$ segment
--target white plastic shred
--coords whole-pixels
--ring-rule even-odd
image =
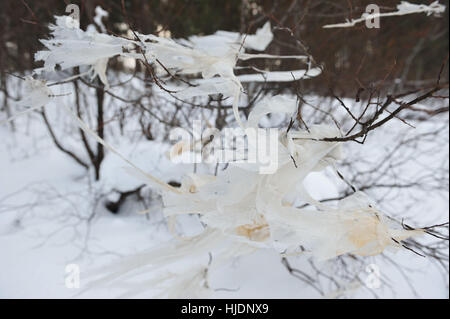
[[[47,50],[38,51],[35,55],[35,61],[44,61],[44,68],[36,70],[38,72],[43,71],[52,72],[57,68],[63,70],[79,66],[90,66],[94,74],[94,78],[97,74],[101,80],[105,85],[106,90],[109,86],[106,75],[106,67],[109,58],[122,54],[123,50],[131,45],[129,40],[105,34],[99,33],[93,28],[89,28],[85,31],[77,27],[67,27],[74,24],[73,19],[69,16],[56,16],[55,24],[49,26],[52,38],[48,40],[40,40]]]
[[[438,15],[445,12],[446,6],[439,3],[439,1],[435,1],[428,5],[422,4],[413,4],[406,1],[401,1],[401,3],[397,5],[397,11],[391,12],[369,14],[365,13],[360,18],[356,19],[348,20],[344,23],[332,24],[328,25],[324,25],[323,28],[339,28],[352,27],[359,23],[366,21],[367,19],[371,19],[392,16],[398,16],[419,13],[426,13],[428,17],[433,14],[434,15]]]
[[[29,75],[24,78],[25,85],[24,90],[24,98],[17,102],[14,102],[15,106],[28,108],[26,110],[19,112],[5,120],[0,121],[0,125],[11,121],[15,119],[20,116],[24,115],[42,107],[49,103],[53,95],[53,93],[47,85],[46,81],[44,80],[35,79]]]
[[[313,199],[304,187],[300,186],[308,174],[314,171],[320,171],[342,159],[342,144],[337,142],[322,142],[321,138],[339,136],[340,132],[337,128],[324,125],[311,126],[309,131],[291,131],[285,135],[280,134],[280,144],[285,156],[279,156],[278,170],[273,174],[267,175],[259,174],[257,170],[234,164],[217,177],[192,175],[183,182],[184,195],[164,193],[165,213],[171,216],[179,214],[201,214],[201,218],[207,227],[219,230],[234,240],[258,247],[277,249],[281,253],[292,253],[301,246],[321,260],[325,260],[347,253],[365,256],[378,254],[388,247],[399,247],[399,241],[414,235],[422,234],[421,230],[411,231],[395,228],[381,212],[377,210],[364,193],[358,192],[340,201],[336,207],[328,206]],[[260,118],[266,114],[280,112],[291,114],[295,112],[297,101],[281,96],[274,96],[261,101],[249,115],[248,127],[257,127]],[[305,203],[310,204],[311,208],[294,208],[285,199],[293,189],[297,189],[298,195]]]

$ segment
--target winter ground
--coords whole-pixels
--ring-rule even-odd
[[[138,214],[145,207],[129,201],[118,214],[113,214],[103,208],[106,193],[113,188],[128,190],[143,183],[126,172],[124,163],[113,154],[108,153],[102,168],[102,182],[94,182],[87,177],[84,169],[55,148],[39,116],[34,113],[15,121],[17,131],[13,132],[6,126],[0,126],[0,235],[0,298],[112,298],[120,295],[121,289],[90,289],[78,294],[89,280],[88,274],[93,269],[107,269],[107,265],[125,256],[160,245],[172,239],[160,210],[160,205],[154,200],[148,215]],[[249,256],[238,258],[220,272],[213,275],[211,285],[216,289],[212,298],[321,298],[316,291],[290,275],[280,262],[280,258],[274,251],[260,251]],[[386,280],[375,292],[381,298],[448,298],[448,277],[428,259],[415,255],[407,250],[387,255],[402,266],[408,278],[385,260],[375,257],[367,258],[367,265],[374,264],[379,267],[381,277]],[[132,133],[138,130],[132,122],[126,129],[126,141],[112,134],[111,144],[142,168],[165,180],[178,179],[183,172],[192,171],[192,166],[185,164],[175,165],[164,156],[169,145],[146,140]],[[417,204],[402,212],[405,193],[387,196],[384,208],[387,214],[395,212],[399,216],[426,224],[448,221],[448,196],[427,194]],[[363,154],[372,161],[376,161],[377,150],[388,148],[393,136],[404,136],[414,130],[398,122],[393,122],[384,133],[374,134],[364,146],[351,145],[346,148],[347,157]],[[313,173],[306,181],[307,186],[313,196],[318,199],[337,195],[336,181],[325,174]],[[403,154],[417,157],[415,164],[407,165],[404,174],[419,175],[425,164],[429,168],[437,163],[448,162],[448,141],[447,146],[431,154]],[[80,268],[80,289],[70,289],[65,286],[67,264],[77,264]],[[46,107],[53,121],[58,124],[60,133],[69,134],[65,125],[71,121],[52,103]],[[353,289],[349,286],[345,297],[374,298],[369,288]],[[196,232],[197,224],[191,218],[179,223],[185,232]],[[289,259],[297,268],[308,267],[304,256]],[[76,140],[66,139],[65,143],[81,153],[82,149]],[[143,298],[154,297],[154,291],[150,288],[136,297]],[[341,296],[330,288],[328,297]],[[384,196],[382,190],[376,190],[372,195]],[[319,265],[325,269],[331,268],[330,262]],[[415,131],[430,129],[424,124]],[[441,122],[448,127],[444,118]],[[362,273],[362,278],[370,275]]]

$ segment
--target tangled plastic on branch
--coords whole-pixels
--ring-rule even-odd
[[[318,141],[325,137],[337,136],[341,133],[333,127],[321,125],[310,127],[310,132],[302,131],[291,131],[279,134],[279,155],[276,173],[263,175],[254,167],[262,163],[239,165],[230,163],[230,167],[218,176],[200,175],[192,174],[184,179],[181,187],[182,195],[164,193],[165,212],[167,216],[196,213],[201,214],[201,220],[209,227],[219,230],[234,240],[241,241],[257,247],[273,248],[282,253],[292,254],[299,250],[301,246],[323,261],[347,253],[365,256],[379,254],[387,247],[399,247],[398,242],[411,236],[421,234],[421,230],[408,231],[394,228],[387,218],[373,206],[365,194],[358,192],[340,201],[337,207],[331,207],[315,201],[303,186],[303,181],[312,171],[321,171],[343,157],[342,144]],[[270,112],[291,112],[296,100],[276,96],[262,100],[249,115],[249,124],[255,127],[262,116]],[[318,210],[294,208],[290,199],[292,193],[296,194],[304,201]]]
[[[358,192],[342,200],[335,206],[329,206],[314,200],[302,184],[310,172],[323,170],[343,158],[342,143],[323,142],[318,139],[341,134],[336,128],[323,125],[310,127],[310,131],[292,131],[279,133],[279,157],[278,168],[274,174],[259,174],[257,168],[261,163],[238,165],[232,163],[223,173],[217,176],[212,175],[190,174],[184,177],[179,194],[163,191],[164,213],[170,220],[182,214],[199,214],[204,228],[203,233],[193,237],[178,237],[177,242],[124,259],[109,269],[109,273],[91,282],[90,287],[115,284],[123,288],[123,280],[144,273],[157,274],[150,281],[128,285],[124,296],[131,296],[151,287],[160,291],[158,296],[206,297],[213,292],[209,284],[209,275],[236,256],[250,254],[259,249],[274,249],[282,256],[309,253],[319,260],[327,260],[348,253],[361,256],[370,256],[380,254],[386,249],[394,250],[402,248],[401,241],[424,233],[421,229],[406,230],[395,225],[375,207],[364,193]],[[261,117],[268,113],[281,112],[292,114],[295,110],[295,101],[282,96],[268,97],[256,105],[249,117],[249,124],[256,128]],[[293,193],[316,209],[296,208],[290,198]],[[174,273],[168,270],[181,261],[191,260],[192,265]],[[203,259],[209,252],[213,258],[208,265]]]
[[[282,256],[307,252],[322,261],[347,253],[363,256],[377,255],[387,249],[401,248],[401,240],[424,233],[419,229],[406,230],[397,227],[375,207],[364,193],[358,192],[342,200],[334,207],[316,201],[303,186],[303,181],[311,172],[323,170],[343,158],[342,143],[320,141],[324,138],[338,136],[342,133],[336,128],[324,125],[311,126],[308,131],[294,130],[279,132],[277,139],[277,169],[271,174],[259,174],[259,168],[265,163],[241,164],[230,163],[229,167],[218,176],[194,174],[185,176],[180,189],[175,189],[138,168],[97,135],[68,106],[64,105],[66,111],[82,129],[133,167],[143,177],[162,192],[166,215],[172,221],[181,214],[199,214],[204,227],[203,233],[127,258],[109,268],[106,276],[103,270],[88,287],[107,285],[122,279],[119,284],[128,291],[125,297],[135,294],[150,286],[162,291],[160,296],[179,297],[205,296],[212,292],[207,276],[234,257],[249,254],[259,249],[274,249]],[[233,109],[236,120],[242,129],[257,129],[260,118],[270,113],[284,113],[292,116],[296,111],[296,101],[284,96],[268,97],[259,102],[250,113],[246,125],[241,121],[238,109],[243,81],[258,81],[260,76],[266,80],[287,81],[316,76],[321,72],[319,68],[281,72],[262,72],[258,74],[235,76],[236,61],[257,58],[292,58],[307,61],[305,56],[282,56],[244,53],[242,49],[265,50],[274,37],[268,22],[253,35],[241,35],[237,33],[220,31],[213,35],[177,41],[152,35],[137,34],[138,39],[132,40],[100,33],[91,28],[85,31],[67,21],[71,17],[56,17],[56,24],[51,26],[52,40],[41,40],[47,50],[36,52],[35,59],[44,61],[44,68],[36,71],[53,71],[57,68],[66,69],[84,65],[108,87],[106,72],[108,60],[118,55],[160,63],[174,74],[201,74],[202,78],[195,81],[194,86],[183,88],[174,94],[181,98],[220,93],[233,98]],[[43,81],[26,78],[30,91],[27,97],[31,107],[41,107],[49,102],[52,93]],[[149,271],[161,274],[140,283],[127,283],[123,280]],[[169,270],[182,259],[194,259],[190,269]],[[292,199],[296,196],[312,208],[296,208]],[[208,262],[202,260],[209,252],[214,258]]]
[[[259,71],[259,73],[236,76],[234,70],[238,60],[248,60],[257,58],[276,59],[294,59],[307,61],[307,56],[282,56],[266,54],[253,54],[242,52],[246,49],[264,51],[273,39],[269,21],[253,35],[243,35],[233,32],[219,31],[212,35],[204,36],[193,36],[186,40],[182,39],[178,40],[143,34],[135,33],[137,38],[133,40],[97,32],[93,26],[89,26],[86,31],[79,28],[70,16],[56,16],[55,24],[50,26],[52,39],[41,41],[47,49],[35,53],[35,61],[44,60],[44,68],[34,70],[38,73],[44,71],[51,72],[59,68],[63,70],[79,66],[89,66],[94,78],[97,74],[108,91],[109,85],[106,75],[108,60],[115,56],[120,56],[138,59],[151,63],[160,64],[172,74],[201,74],[202,79],[193,80],[193,86],[179,89],[174,95],[180,98],[187,98],[197,96],[203,96],[220,93],[233,98],[233,109],[236,119],[240,126],[244,127],[238,112],[239,100],[242,89],[241,82],[282,81],[294,81],[302,78],[306,79],[320,74],[320,68],[311,68],[309,64],[306,70],[281,71],[275,72]]]

